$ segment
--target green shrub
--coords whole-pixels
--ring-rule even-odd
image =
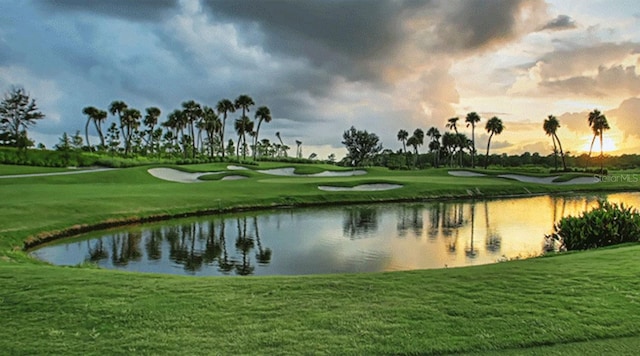
[[[571,216],[565,217],[555,224],[554,233],[546,238],[559,242],[561,247],[567,250],[581,250],[618,244],[628,242],[640,242],[640,214],[637,209],[630,207],[626,207],[622,204],[611,203],[604,201],[599,201],[599,206],[577,217]]]

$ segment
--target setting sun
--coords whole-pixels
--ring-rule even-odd
[[[609,137],[603,137],[603,152],[608,153],[612,152],[617,150],[618,148],[613,139]],[[586,143],[582,147],[582,151],[589,152],[590,146],[594,136],[585,137],[584,141]],[[592,153],[600,153],[600,141],[597,137],[593,144],[593,148]]]

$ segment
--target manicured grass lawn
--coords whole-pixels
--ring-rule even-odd
[[[0,182],[0,322],[0,353],[13,354],[334,354],[418,354],[441,353],[531,354],[540,353],[624,353],[640,345],[640,245],[636,245],[468,268],[388,273],[287,277],[201,278],[117,272],[90,268],[66,268],[50,266],[33,260],[20,251],[24,241],[44,232],[61,231],[82,225],[202,212],[281,205],[329,204],[348,201],[371,202],[387,200],[401,200],[594,190],[601,191],[638,190],[638,182],[614,182],[592,186],[559,186],[530,184],[493,178],[465,178],[448,176],[447,169],[397,172],[372,167],[365,176],[328,178],[274,177],[252,171],[242,172],[251,178],[240,181],[209,181],[191,184],[165,182],[147,174],[148,166],[79,175],[6,179]],[[380,192],[321,192],[316,185],[352,185],[378,182],[403,184],[402,189]],[[184,167],[194,171],[224,170],[226,165],[215,164]],[[315,173],[318,167],[300,166],[299,171]],[[290,164],[268,164],[259,169],[294,166]]]
[[[42,173],[48,173],[69,171],[72,170],[67,168],[51,167],[40,167],[28,166],[12,165],[8,165],[0,164],[0,176],[11,175],[27,174]]]

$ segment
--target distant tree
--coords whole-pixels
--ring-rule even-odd
[[[398,141],[401,141],[403,145],[403,152],[406,153],[406,143],[409,136],[407,131],[403,129],[400,129],[397,134],[397,137]]]
[[[255,117],[258,122],[254,139],[254,146],[257,147],[258,141],[258,137],[261,125],[263,121],[267,123],[271,122],[272,118],[271,113],[268,107],[264,106],[262,106],[258,108],[256,112]],[[253,154],[253,158],[255,161],[256,157],[257,149],[254,149]]]
[[[3,137],[2,140],[8,144],[19,148],[20,149],[28,147],[30,141],[27,137],[27,130],[45,117],[38,109],[36,103],[23,88],[15,87],[5,93],[2,102],[0,102],[0,133]]]
[[[379,137],[373,133],[368,133],[365,129],[364,131],[358,130],[352,126],[351,128],[343,133],[343,139],[342,143],[346,146],[348,152],[347,157],[353,166],[359,166],[374,156],[382,150],[382,146],[379,142]]]
[[[125,149],[124,154],[127,155],[131,152],[132,142],[135,133],[140,126],[141,114],[139,110],[132,108],[128,108],[123,111],[122,118],[125,131],[122,132],[124,143]]]
[[[458,133],[457,126],[457,121],[460,119],[457,117],[452,117],[454,118],[449,118],[447,124],[446,123],[446,128],[455,131],[456,135]]]
[[[494,135],[499,135],[503,131],[505,127],[503,125],[502,120],[495,116],[488,120],[485,127],[486,131],[490,134],[487,145],[487,152],[486,152],[484,168],[486,169],[488,168],[490,156],[489,156],[491,140]]]
[[[414,130],[412,137],[414,138],[414,142],[412,145],[414,148],[415,154],[418,155],[418,147],[424,144],[424,133],[422,129],[418,128]]]
[[[226,125],[226,121],[228,113],[232,113],[235,112],[235,104],[228,99],[221,99],[217,104],[216,109],[219,114],[223,115],[221,131],[220,132],[220,138],[222,145],[222,157],[225,158],[224,136]]]
[[[72,136],[71,140],[71,144],[73,149],[76,150],[81,150],[83,145],[83,140],[79,130]]]
[[[567,169],[563,150],[559,139],[557,135],[557,130],[560,126],[559,122],[555,116],[551,115],[550,114],[543,124],[543,128],[546,134],[552,137],[554,149],[554,155],[555,167],[557,170],[557,153],[558,147],[562,158],[563,170]],[[557,141],[557,145],[560,147],[555,146]]]
[[[465,121],[467,124],[467,128],[470,124],[472,128],[472,145],[471,154],[472,168],[475,168],[475,150],[476,152],[475,145],[475,125],[481,120],[479,116],[476,112],[471,112],[466,115]]]
[[[107,116],[107,112],[103,110],[98,109],[92,106],[84,108],[82,112],[87,116],[87,121],[85,127],[85,134],[86,138],[87,146],[91,146],[89,141],[88,128],[90,121],[93,121],[95,128],[99,135],[101,142],[101,147],[105,147],[105,139],[102,131],[101,124],[106,120]]]
[[[332,153],[328,156],[327,161],[327,162],[332,164],[335,163],[336,159],[336,157],[334,153]]]

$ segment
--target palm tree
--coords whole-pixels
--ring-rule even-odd
[[[435,152],[434,155],[434,167],[438,167],[439,155],[440,147],[440,143],[439,138],[440,140],[441,135],[439,131],[436,127],[432,127],[427,131],[426,135],[431,138],[429,145],[429,149],[431,152]]]
[[[472,149],[471,153],[472,163],[472,168],[475,168],[475,124],[479,122],[481,120],[479,116],[476,112],[471,112],[466,115],[465,121],[467,124],[467,128],[470,124],[472,128]]]
[[[155,144],[154,139],[154,129],[158,122],[158,118],[159,118],[161,114],[161,110],[156,107],[150,107],[146,109],[146,114],[143,121],[144,125],[148,128],[148,133],[147,146],[150,150],[150,153],[153,153],[154,148]]]
[[[589,154],[589,158],[590,158],[594,142],[596,137],[599,136],[600,140],[600,146],[601,152],[600,156],[601,164],[601,173],[603,170],[603,131],[610,129],[610,127],[606,118],[599,110],[595,110],[589,113],[588,120],[589,125],[592,129],[594,136],[591,143]]]
[[[458,117],[455,117],[448,119],[448,123],[446,124],[446,128],[451,129],[449,130],[454,130],[456,134],[458,133],[457,126],[457,122],[459,119]]]
[[[243,116],[235,121],[235,129],[238,135],[237,156],[239,156],[240,149],[241,145],[240,142],[242,139],[243,155],[243,159],[246,159],[246,134],[252,132],[254,123],[247,116]]]
[[[552,137],[554,148],[555,165],[557,171],[557,154],[556,141],[558,145],[561,155],[562,160],[563,168],[566,172],[566,164],[562,147],[559,139],[556,133],[560,126],[559,122],[555,116],[549,115],[547,119],[544,120],[543,128],[546,134]]]
[[[235,101],[235,108],[238,109],[242,109],[242,117],[246,116],[246,112],[250,111],[249,108],[255,104],[253,100],[250,96],[246,95],[240,95]]]
[[[487,150],[485,158],[485,163],[484,168],[487,169],[489,162],[489,157],[490,146],[491,140],[494,134],[499,135],[503,131],[505,127],[503,125],[502,120],[495,116],[487,121],[485,128],[488,133],[490,133],[487,146]]]
[[[270,111],[268,107],[264,106],[257,108],[257,110],[255,116],[256,120],[258,120],[258,123],[255,136],[254,139],[254,144],[253,159],[256,160],[256,157],[258,141],[259,132],[262,121],[264,121],[267,123],[271,122],[272,119]]]
[[[402,129],[398,131],[397,135],[397,139],[402,142],[403,146],[403,150],[406,155],[406,142],[408,138],[408,133],[406,130]]]
[[[87,115],[87,120],[85,126],[85,136],[87,144],[87,147],[91,148],[91,145],[89,139],[88,131],[89,125],[98,109],[94,107],[90,106],[91,107],[86,107],[82,110],[83,114]]]
[[[207,141],[208,141],[210,157],[214,156],[215,135],[221,131],[222,127],[222,123],[219,117],[213,109],[209,107],[205,106],[203,109],[203,119],[200,123],[202,128],[207,134]]]
[[[182,103],[184,117],[189,125],[190,129],[190,134],[192,145],[192,157],[195,157],[197,151],[195,141],[195,132],[194,128],[196,123],[202,116],[202,107],[197,103],[193,100]]]
[[[419,146],[423,145],[424,141],[424,132],[422,129],[418,128],[419,129],[415,129],[413,134],[412,137],[415,137],[414,148],[416,156],[418,155],[418,146]]]
[[[224,139],[224,131],[225,133],[227,114],[230,112],[235,112],[235,106],[230,100],[226,99],[221,99],[217,104],[216,108],[219,114],[223,115],[221,132],[220,137],[221,135],[222,151],[222,157],[224,158],[225,154]]]
[[[302,142],[298,140],[295,141],[295,142],[297,146],[297,152],[296,154],[297,158],[302,158],[302,150],[301,148]]]
[[[125,155],[128,155],[130,151],[133,134],[136,131],[140,124],[141,114],[139,110],[132,108],[127,108],[123,113],[123,123],[126,130],[123,134],[125,141]]]
[[[442,146],[445,152],[449,157],[449,164],[452,168],[453,166],[453,160],[455,151],[457,146],[456,141],[457,143],[457,138],[455,134],[450,132],[445,132],[443,136],[442,137]]]
[[[119,119],[120,125],[120,132],[124,134],[125,129],[124,131],[125,124],[123,120],[123,115],[125,111],[128,107],[126,103],[122,101],[114,101],[110,104],[109,108],[109,112],[113,115],[117,115]]]

